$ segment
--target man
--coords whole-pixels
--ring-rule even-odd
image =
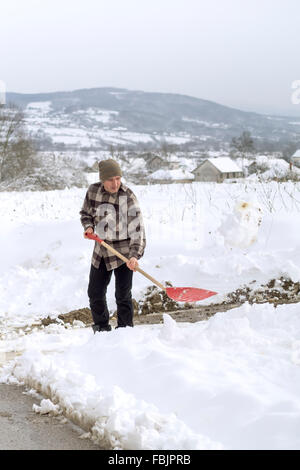
[[[133,326],[132,283],[133,273],[138,265],[138,260],[143,256],[146,243],[142,216],[136,197],[132,191],[121,182],[122,171],[119,165],[113,158],[99,162],[99,170],[100,182],[90,185],[86,194],[83,206],[80,212],[81,222],[84,228],[84,237],[87,238],[86,234],[96,232],[98,236],[130,260],[126,263],[121,260],[95,241],[90,272],[88,291],[90,306],[94,323],[93,328],[94,332],[101,331],[110,331],[109,316],[106,299],[107,288],[113,272],[115,276],[115,295],[117,306],[117,327]]]

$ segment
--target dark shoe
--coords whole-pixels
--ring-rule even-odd
[[[94,333],[95,334],[97,332],[107,331],[111,331],[111,325],[108,325],[104,327],[100,327],[100,325],[95,324],[93,325],[92,326]]]

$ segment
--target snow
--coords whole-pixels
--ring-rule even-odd
[[[52,102],[50,101],[43,101],[39,102],[31,102],[27,104],[26,108],[26,112],[31,112],[34,116],[35,114],[40,115],[46,114],[51,110],[52,106]]]
[[[264,180],[269,180],[275,178],[281,178],[286,177],[290,172],[290,166],[288,162],[281,158],[271,158],[267,156],[262,155],[258,155],[255,159],[256,164],[262,167],[267,169],[260,174],[260,178]],[[300,175],[300,171],[297,167],[293,167],[293,173],[296,175]],[[255,179],[257,178],[256,173],[249,178]]]
[[[206,127],[217,128],[228,129],[229,125],[224,123],[218,123],[200,120],[186,117],[183,117],[182,120],[186,122],[192,122],[200,125]]]
[[[29,131],[32,136],[40,136],[42,132],[47,138],[51,138],[54,144],[64,144],[78,148],[91,148],[105,145],[117,145],[145,143],[151,143],[166,142],[170,144],[185,144],[191,140],[191,135],[184,133],[179,135],[171,133],[156,135],[149,133],[128,131],[125,127],[118,125],[118,111],[93,107],[76,110],[71,115],[62,111],[53,111],[51,101],[45,101],[43,102],[32,102],[27,105],[25,109],[26,124]],[[110,92],[118,99],[122,99],[123,92]]]
[[[87,108],[89,109],[75,111],[75,114],[86,114],[88,118],[89,117],[98,122],[101,122],[106,124],[110,122],[113,118],[114,116],[118,116],[119,112],[117,111],[108,110],[96,108]]]
[[[55,416],[61,413],[58,405],[54,405],[51,400],[47,399],[42,399],[40,405],[40,406],[33,404],[33,411],[38,414],[50,414]]]
[[[162,143],[165,142],[169,143],[167,144],[172,144],[181,145],[190,142],[191,138],[191,137],[188,133],[184,133],[184,135],[180,136],[179,136],[175,134],[164,134],[160,139]]]
[[[240,172],[242,171],[240,167],[229,157],[212,157],[207,159],[217,168],[217,169],[223,173],[232,172]]]
[[[220,226],[219,231],[224,237],[224,244],[231,246],[236,246],[242,248],[247,248],[256,242],[260,225],[262,220],[262,212],[260,206],[249,202],[239,202],[236,207],[233,214],[229,214]]]
[[[159,169],[161,170],[157,170],[149,175],[150,178],[154,180],[159,179],[164,179],[173,181],[177,180],[188,179],[193,180],[194,178],[194,174],[187,171],[183,169]]]
[[[42,394],[42,401],[33,409],[37,413],[62,414],[79,424],[87,435],[102,447],[121,449],[300,449],[300,326],[299,303],[275,307],[269,304],[248,304],[213,316],[207,321],[180,324],[165,313],[163,324],[143,325],[96,334],[77,320],[73,327],[58,323],[44,327],[38,326],[40,319],[49,316],[55,319],[61,313],[88,306],[87,285],[93,244],[83,238],[78,216],[86,190],[73,188],[65,191],[0,193],[0,217],[2,221],[0,235],[0,382],[21,383]],[[223,301],[227,293],[254,281],[259,285],[282,276],[300,282],[299,199],[299,183],[260,182],[248,180],[234,184],[198,183],[169,185],[131,186],[138,198],[143,212],[148,244],[140,266],[161,282],[171,281],[174,286],[201,287],[217,291],[218,295],[200,303],[204,305]],[[137,272],[134,276],[133,297],[139,301],[150,282]],[[112,314],[115,309],[114,290],[112,282],[108,289],[108,306]]]
[[[122,168],[124,168],[124,170],[130,174],[145,174],[147,170],[146,162],[144,158],[138,157],[135,158],[130,158],[129,157],[128,162],[122,164]]]

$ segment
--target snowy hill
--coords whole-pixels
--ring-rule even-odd
[[[7,102],[12,102],[20,106],[25,110],[28,124],[33,136],[43,144],[45,150],[62,149],[109,149],[110,145],[132,148],[152,146],[160,146],[164,144],[184,146],[190,149],[204,149],[213,144],[218,146],[231,141],[232,137],[239,135],[244,130],[250,131],[254,137],[275,142],[299,139],[299,126],[300,120],[283,117],[266,116],[251,112],[245,112],[202,99],[177,94],[151,93],[114,88],[96,88],[63,92],[32,94],[7,93]]]

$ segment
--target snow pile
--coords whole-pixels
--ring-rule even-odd
[[[276,309],[270,305],[245,305],[237,309],[216,315],[208,321],[194,324],[178,324],[165,314],[163,325],[142,326],[93,335],[91,331],[82,329],[54,334],[44,332],[40,346],[33,341],[27,345],[27,352],[5,367],[2,374],[2,380],[23,382],[29,387],[33,387],[50,399],[35,409],[40,412],[62,412],[88,432],[93,440],[110,448],[123,449],[300,449],[300,401],[299,397],[300,377],[300,318],[298,305],[281,306]],[[60,341],[59,353],[54,350],[54,343]]]
[[[183,179],[193,180],[194,178],[194,174],[184,169],[160,169],[150,174],[149,177],[150,178],[154,180],[185,180]]]
[[[269,163],[269,169],[262,174],[262,175],[264,179],[281,178],[286,176],[290,170],[289,163],[286,161],[282,159],[272,159]]]
[[[40,405],[40,406],[33,404],[33,411],[38,414],[44,415],[45,414],[49,414],[53,416],[56,416],[60,414],[59,406],[58,405],[54,405],[51,400],[47,399],[42,399]]]
[[[219,231],[224,238],[224,243],[229,246],[233,246],[241,248],[246,248],[253,244],[257,240],[258,230],[262,220],[262,209],[253,203],[243,201],[238,203],[235,207],[234,213],[228,215],[221,225]]]
[[[261,179],[266,180],[271,180],[277,178],[285,178],[291,175],[290,164],[282,158],[273,158],[262,155],[260,155],[255,158],[255,162],[257,166],[259,175]],[[293,165],[292,172],[295,176],[300,175],[300,169],[294,166]],[[257,175],[255,174],[251,176],[250,175],[250,179],[256,179]]]

